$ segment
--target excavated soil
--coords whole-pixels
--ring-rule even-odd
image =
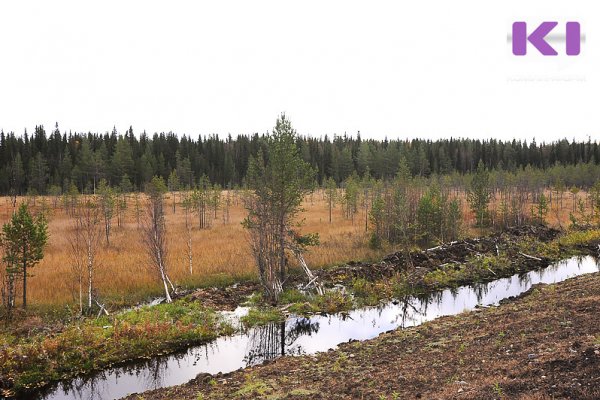
[[[506,301],[499,306],[432,321],[417,327],[389,332],[369,341],[342,344],[337,350],[310,356],[284,357],[266,364],[222,375],[202,375],[185,385],[130,396],[129,399],[253,399],[258,398],[281,399],[497,399],[596,399],[600,398],[600,289],[600,274],[596,273],[568,280],[558,284],[537,286],[518,298]]]
[[[445,265],[457,265],[464,264],[470,258],[476,256],[506,254],[515,271],[519,270],[529,270],[547,265],[551,260],[543,258],[533,259],[519,252],[517,243],[525,237],[532,237],[539,241],[546,243],[557,237],[560,232],[555,229],[542,226],[522,226],[509,228],[500,234],[487,237],[461,240],[449,243],[423,251],[397,252],[384,257],[381,262],[373,263],[351,262],[347,264],[327,270],[319,271],[319,275],[326,284],[347,284],[358,278],[366,279],[372,281],[388,278],[398,273],[404,273],[416,282],[425,273]]]
[[[507,255],[510,265],[507,269],[509,273],[522,272],[546,266],[553,261],[543,257],[529,258],[518,251],[518,242],[528,236],[542,242],[549,242],[558,236],[559,230],[542,226],[522,226],[507,229],[502,233],[487,237],[456,241],[423,251],[397,252],[386,256],[378,263],[351,262],[330,268],[313,271],[326,287],[351,284],[357,278],[373,281],[389,278],[401,272],[412,284],[419,285],[426,273],[446,265],[462,265],[475,256],[496,255],[500,252]],[[231,311],[245,302],[250,295],[262,289],[257,282],[245,282],[227,287],[218,287],[194,290],[189,296],[193,300],[197,300],[214,309]],[[306,285],[306,276],[301,273],[292,273],[285,284],[289,287]]]

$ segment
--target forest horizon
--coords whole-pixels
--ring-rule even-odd
[[[124,132],[118,132],[115,127],[112,132],[98,133],[61,132],[57,123],[49,133],[39,124],[30,135],[26,130],[22,135],[0,131],[0,194],[25,194],[32,191],[39,194],[67,190],[72,182],[80,192],[92,192],[101,179],[106,179],[111,186],[122,186],[126,190],[140,190],[154,176],[160,176],[167,180],[172,173],[176,174],[181,187],[194,187],[204,176],[206,181],[227,188],[244,186],[249,159],[266,148],[267,133],[221,137],[216,134],[195,138],[170,132],[148,135],[145,131],[136,135],[131,127]],[[367,171],[373,178],[384,179],[395,177],[401,157],[405,158],[413,176],[445,175],[455,173],[464,174],[473,172],[480,159],[487,168],[512,172],[527,167],[544,169],[557,165],[597,164],[600,160],[600,147],[596,141],[561,140],[537,143],[537,141],[458,138],[432,140],[428,139],[362,139],[359,131],[356,135],[337,135],[317,137],[297,135],[296,143],[302,156],[316,171],[316,182],[320,185],[331,176],[339,185],[354,173],[363,176]]]

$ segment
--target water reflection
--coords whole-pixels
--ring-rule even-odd
[[[310,318],[290,318],[285,322],[254,328],[243,334],[218,339],[207,345],[193,347],[181,353],[156,358],[124,367],[112,368],[91,377],[77,379],[54,387],[39,395],[43,399],[51,400],[66,399],[94,400],[120,398],[133,393],[185,383],[200,373],[210,373],[227,372],[253,365],[285,355],[309,354],[334,348],[339,344],[351,340],[364,340],[373,338],[388,330],[417,325],[441,316],[457,314],[480,305],[486,306],[496,304],[503,299],[521,294],[537,283],[556,283],[575,276],[600,271],[600,266],[593,257],[582,257],[560,262],[541,270],[497,280],[486,284],[479,284],[440,291],[427,296],[411,296],[391,302],[379,307],[355,310],[346,315],[315,316]]]
[[[250,333],[249,347],[244,358],[245,366],[252,366],[285,355],[298,355],[305,354],[303,347],[295,344],[300,336],[305,335],[310,336],[319,332],[320,322],[314,322],[308,318],[295,318],[284,322],[271,324],[253,329]]]

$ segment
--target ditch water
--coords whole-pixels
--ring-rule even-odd
[[[224,373],[254,365],[285,355],[311,354],[336,348],[338,344],[352,340],[367,340],[393,329],[418,325],[442,316],[453,315],[473,309],[477,306],[497,305],[500,300],[519,295],[538,283],[556,283],[572,277],[600,271],[600,262],[591,256],[564,260],[540,270],[497,280],[488,283],[445,290],[421,297],[410,297],[400,302],[396,301],[380,306],[355,310],[346,315],[315,316],[308,318],[291,318],[284,322],[253,328],[242,334],[219,338],[209,344],[192,347],[182,352],[105,370],[93,375],[58,384],[37,395],[43,400],[78,399],[84,400],[116,399],[134,393],[186,383],[201,373]]]

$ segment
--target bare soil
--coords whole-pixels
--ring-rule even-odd
[[[427,250],[407,251],[396,252],[388,255],[379,262],[375,263],[353,261],[332,267],[313,271],[327,288],[337,285],[351,285],[355,279],[360,278],[373,282],[390,278],[398,274],[404,274],[404,278],[415,287],[424,286],[423,277],[429,272],[448,265],[459,266],[469,262],[469,258],[489,255],[494,256],[501,252],[506,255],[508,265],[504,265],[503,272],[505,276],[546,266],[555,260],[534,253],[534,258],[528,257],[519,251],[518,242],[526,237],[532,238],[542,243],[547,243],[555,239],[560,232],[552,227],[528,225],[510,228],[501,233],[481,238],[471,238],[444,244]],[[245,302],[251,294],[261,291],[261,286],[256,282],[244,282],[228,287],[216,287],[196,290],[184,294],[216,310],[232,310]],[[307,277],[300,271],[292,271],[286,283],[288,287],[301,286],[307,283]],[[481,275],[481,279],[498,279],[497,273],[489,272],[486,277]],[[595,249],[581,248],[586,255]],[[471,279],[464,282],[454,282],[458,284],[470,284]]]
[[[258,398],[281,399],[397,399],[412,398],[435,399],[564,399],[600,399],[600,291],[600,273],[570,279],[557,285],[538,285],[518,298],[509,300],[498,306],[450,317],[444,317],[417,327],[389,332],[369,341],[342,344],[337,350],[310,356],[284,357],[269,363],[222,375],[202,375],[185,385],[130,396],[129,399],[249,399]]]
[[[468,262],[469,258],[476,256],[496,255],[501,252],[507,256],[513,266],[512,271],[522,271],[545,266],[552,261],[542,256],[537,259],[530,258],[520,252],[518,248],[519,241],[526,237],[531,237],[542,243],[550,242],[558,236],[560,232],[556,229],[544,226],[528,225],[510,228],[501,233],[481,238],[471,238],[444,244],[424,251],[402,251],[391,254],[383,258],[381,262],[375,263],[352,262],[329,270],[321,271],[319,276],[327,283],[347,284],[356,278],[366,279],[372,281],[388,278],[398,273],[407,273],[407,278],[417,285],[424,274],[445,265],[460,265]]]

